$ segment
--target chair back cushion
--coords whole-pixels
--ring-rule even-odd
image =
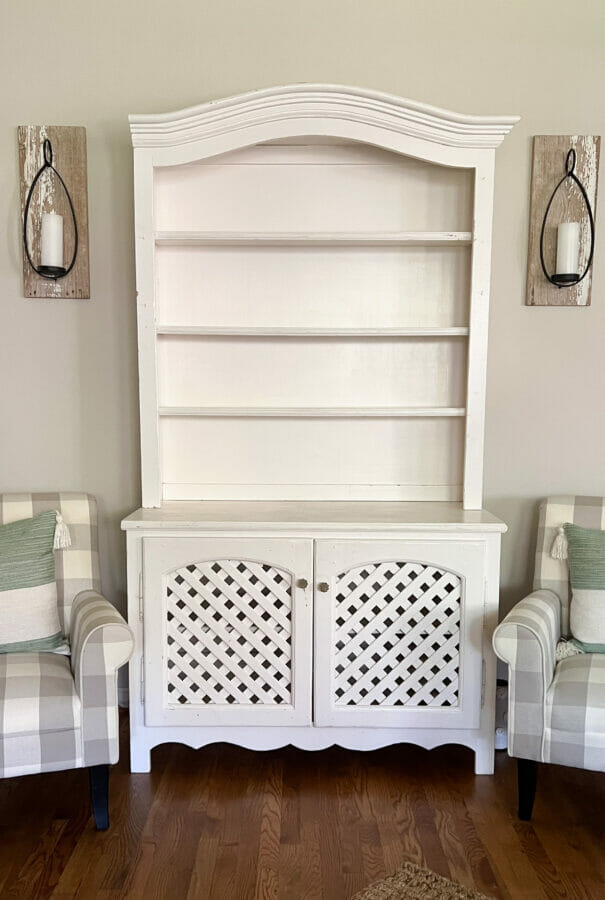
[[[54,550],[57,514],[53,509],[32,518],[0,525],[0,653],[36,651],[43,652],[57,650],[64,642],[61,625],[58,614]]]
[[[550,555],[558,528],[568,522],[587,528],[605,530],[605,497],[563,495],[549,497],[540,504],[534,580],[534,589],[550,589],[558,595],[561,601],[561,634],[566,637],[570,635],[569,624],[570,592],[568,559],[555,559]]]
[[[55,551],[55,567],[59,618],[64,634],[70,635],[71,606],[75,597],[80,591],[87,589],[100,590],[97,532],[97,510],[95,498],[85,493],[69,492],[54,493],[10,493],[0,494],[0,525],[30,518],[48,510],[56,510],[60,512],[69,530],[71,538],[71,548]]]

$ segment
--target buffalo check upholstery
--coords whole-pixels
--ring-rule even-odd
[[[133,646],[132,633],[121,615],[100,593],[97,535],[97,511],[94,497],[81,493],[0,494],[0,524],[28,518],[50,509],[59,510],[70,531],[71,548],[55,551],[59,616],[64,633],[71,645],[71,656],[45,652],[0,654],[0,778],[116,762],[119,754],[118,737],[117,671],[130,657]]]
[[[534,582],[534,591],[515,606],[496,629],[493,638],[495,653],[509,665],[508,751],[512,757],[554,763],[605,772],[605,654],[581,654],[556,661],[556,648],[560,638],[569,636],[569,615],[570,595],[568,561],[552,558],[551,550],[559,527],[569,522],[588,528],[605,529],[605,498],[586,496],[557,496],[546,499],[540,506]]]

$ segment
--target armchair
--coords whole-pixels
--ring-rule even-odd
[[[559,527],[568,521],[585,527],[601,529],[605,527],[605,497],[557,496],[546,499],[540,507],[533,592],[514,607],[494,632],[493,643],[496,654],[509,666],[508,753],[518,761],[519,819],[530,820],[532,812],[536,787],[538,761],[605,772],[605,654],[581,654],[557,660],[557,644],[561,638],[569,636],[570,587],[567,559],[552,558],[551,551]]]
[[[28,518],[50,509],[59,510],[71,533],[71,548],[55,551],[55,561],[59,616],[64,633],[70,640],[71,656],[45,652],[0,654],[0,778],[82,767],[89,767],[93,810],[97,829],[108,828],[108,765],[117,762],[119,755],[118,732],[117,671],[130,657],[133,647],[132,633],[122,616],[100,593],[99,565],[97,543],[97,511],[94,497],[81,493],[0,494],[0,524]]]

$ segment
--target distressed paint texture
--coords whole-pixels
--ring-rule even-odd
[[[61,126],[20,126],[18,130],[19,156],[21,179],[21,214],[23,218],[27,194],[38,171],[44,162],[43,145],[46,138],[51,141],[53,152],[53,164],[65,182],[73,203],[78,227],[78,252],[74,268],[66,277],[55,281],[40,277],[32,269],[23,250],[24,296],[36,298],[75,298],[82,299],[90,297],[89,271],[86,131],[84,127]],[[34,263],[39,264],[40,223],[42,214],[53,210],[64,217],[64,262],[69,265],[73,252],[74,242],[73,222],[65,192],[54,174],[48,170],[40,178],[32,196],[28,221],[28,245]]]
[[[574,148],[577,156],[575,173],[586,190],[596,222],[596,209],[600,144],[600,137],[589,135],[534,136],[533,148],[532,179],[529,231],[526,306],[589,306],[591,301],[592,269],[577,286],[559,288],[549,283],[543,273],[540,260],[540,237],[543,219],[551,194],[565,173],[565,161],[569,149]],[[557,192],[548,216],[544,238],[544,259],[550,275],[555,271],[557,231],[558,223],[565,221],[577,221],[581,222],[579,265],[581,274],[584,270],[590,251],[590,226],[585,204],[577,186],[568,179]]]

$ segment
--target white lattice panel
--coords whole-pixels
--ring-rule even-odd
[[[165,683],[169,705],[278,705],[292,703],[292,650],[291,643],[292,581],[289,572],[263,563],[233,559],[222,559],[183,566],[168,574],[165,587],[167,637]]]
[[[380,562],[350,569],[335,579],[334,633],[335,649],[334,706],[374,706],[457,707],[459,701],[460,627],[461,578],[451,572],[434,566],[411,562]]]

